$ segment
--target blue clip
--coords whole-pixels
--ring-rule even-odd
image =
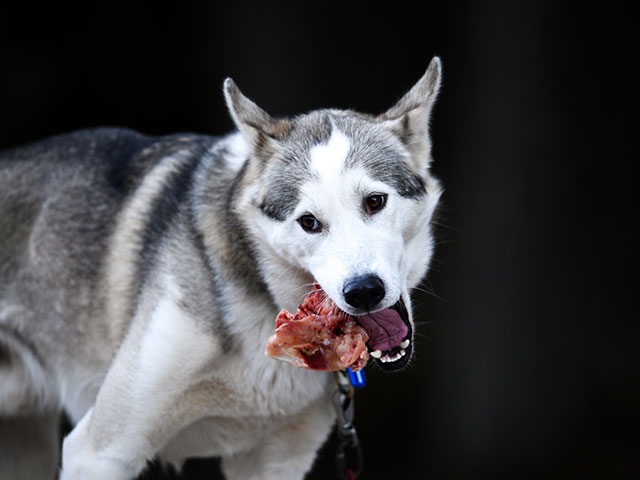
[[[363,370],[358,371],[354,373],[350,368],[346,368],[348,373],[351,385],[356,389],[364,387],[366,384],[366,378]]]

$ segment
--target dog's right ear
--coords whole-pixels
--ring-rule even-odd
[[[231,78],[227,78],[224,83],[224,93],[227,106],[236,125],[257,154],[264,154],[271,150],[273,143],[283,139],[287,136],[292,127],[291,123],[285,119],[275,119],[244,95]]]
[[[378,118],[388,129],[397,135],[410,151],[418,169],[422,170],[428,166],[430,158],[429,117],[441,84],[441,60],[435,56],[431,61],[423,77],[390,109]]]

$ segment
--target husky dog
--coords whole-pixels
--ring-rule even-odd
[[[440,60],[434,57],[425,74],[397,104],[379,116],[328,109],[276,120],[243,95],[231,79],[224,81],[224,97],[239,131],[220,138],[188,134],[153,138],[123,129],[96,129],[59,136],[0,154],[0,479],[22,479],[103,480],[134,479],[154,457],[179,468],[187,457],[219,456],[227,479],[302,479],[333,426],[331,374],[294,367],[264,355],[279,309],[295,310],[316,280],[341,309],[352,315],[370,314],[365,327],[382,347],[370,352],[382,369],[404,368],[411,356],[413,324],[409,294],[426,273],[433,249],[431,219],[442,189],[429,172],[431,158],[428,119],[440,85]],[[406,338],[393,340],[375,320],[375,313],[395,309],[406,326]],[[64,441],[59,466],[58,431],[60,413],[65,411],[74,427]]]

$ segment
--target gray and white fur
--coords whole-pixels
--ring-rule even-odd
[[[188,134],[153,138],[123,129],[93,129],[60,136],[0,153],[0,478],[50,480],[59,472],[57,433],[61,411],[67,413],[74,427],[63,443],[60,480],[114,480],[135,478],[154,457],[180,467],[187,457],[219,456],[227,479],[303,479],[335,422],[329,399],[332,388],[332,375],[295,367],[265,356],[264,350],[279,309],[294,311],[316,279],[342,309],[353,314],[363,313],[344,300],[344,283],[350,278],[373,273],[384,283],[384,297],[374,309],[385,309],[402,299],[410,310],[409,292],[425,276],[433,250],[431,218],[442,189],[428,171],[431,160],[428,119],[440,85],[440,60],[434,57],[423,77],[397,104],[379,117],[341,110],[320,110],[288,119],[274,119],[244,96],[229,78],[223,90],[238,132],[219,138]],[[363,211],[363,197],[385,194],[386,207],[374,215]],[[315,217],[323,229],[313,232],[301,228],[301,216]]]

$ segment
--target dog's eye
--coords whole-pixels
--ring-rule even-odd
[[[385,194],[377,194],[368,196],[365,200],[365,208],[368,213],[371,214],[375,213],[381,210],[386,205],[387,195]]]
[[[298,222],[305,231],[311,233],[318,233],[322,230],[322,226],[320,222],[312,215],[304,215],[298,219]]]

